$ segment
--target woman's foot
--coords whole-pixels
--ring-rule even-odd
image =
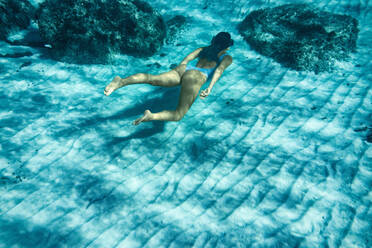
[[[109,85],[107,85],[104,91],[104,93],[107,97],[108,96],[114,91],[119,88],[123,86],[123,84],[121,82],[122,79],[118,76],[116,76]]]
[[[152,114],[149,110],[145,110],[144,115],[140,118],[136,119],[133,123],[133,125],[138,125],[142,122],[149,121],[151,120]]]

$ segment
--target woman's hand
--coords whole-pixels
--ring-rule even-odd
[[[200,96],[201,99],[203,99],[209,95],[210,93],[210,89],[208,88],[206,89],[201,91]]]

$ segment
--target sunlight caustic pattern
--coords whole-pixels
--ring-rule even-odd
[[[367,20],[371,20],[371,3],[363,1],[313,1],[320,6],[330,10],[350,12],[361,23],[358,50],[348,62],[339,63],[333,73],[309,73],[289,70],[251,50],[234,29],[236,15],[222,20],[219,12],[224,10],[221,6],[212,3],[203,9],[205,1],[186,1],[181,7],[178,1],[155,1],[153,7],[161,9],[176,9],[177,13],[187,15],[189,9],[196,9],[187,34],[178,40],[183,46],[165,45],[162,51],[168,55],[164,57],[157,55],[144,59],[121,56],[117,65],[73,65],[46,59],[37,49],[11,46],[4,42],[0,43],[0,53],[5,54],[14,49],[31,51],[32,55],[20,58],[0,58],[0,247],[278,247],[372,247],[371,219],[372,148],[368,136],[372,123],[372,95],[371,28]],[[135,127],[130,123],[147,109],[159,110],[176,106],[179,88],[157,88],[146,85],[134,85],[122,88],[109,97],[103,97],[103,87],[116,75],[124,76],[145,70],[155,73],[169,69],[169,63],[179,63],[187,51],[208,43],[199,37],[209,37],[222,30],[231,32],[236,43],[229,53],[233,56],[234,62],[205,101],[197,100],[182,121],[145,123]],[[255,9],[272,5],[272,1],[232,1],[239,6],[252,5]],[[207,16],[216,23],[203,21],[203,16]],[[359,12],[352,8],[360,4]],[[152,64],[156,62],[160,64],[160,69]]]

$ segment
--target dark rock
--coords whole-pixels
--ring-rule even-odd
[[[32,65],[32,62],[30,61],[29,61],[22,63],[22,64],[19,69],[21,69],[28,66]]]
[[[160,66],[162,65],[157,62],[156,62],[152,64],[147,64],[146,67],[150,67],[154,66],[154,67],[158,68],[162,67]]]
[[[25,52],[19,52],[8,54],[9,53],[5,54],[0,54],[0,57],[9,58],[18,58],[22,57],[31,56],[34,54],[28,51]]]
[[[353,130],[356,132],[363,132],[369,129],[367,128],[369,127],[363,126],[365,127],[358,127]]]
[[[26,0],[0,0],[0,40],[7,40],[7,36],[13,32],[25,29],[30,25],[30,21],[34,18],[35,8]]]
[[[306,4],[289,4],[273,8],[263,9],[251,12],[239,25],[238,29],[240,33],[253,49],[266,56],[270,57],[285,66],[297,70],[306,70],[316,72],[331,71],[334,64],[335,60],[344,60],[348,57],[349,53],[356,51],[356,42],[358,34],[358,21],[352,17],[345,15],[332,14],[318,9]]]
[[[25,177],[23,177],[23,180],[21,176],[16,174],[17,173],[12,173],[12,174],[7,176],[0,173],[0,186],[4,186],[16,184],[22,182]]]
[[[178,65],[179,64],[174,63],[169,66],[169,67],[171,70],[175,69]]]
[[[369,128],[366,136],[366,140],[368,143],[372,143],[372,128]]]
[[[177,15],[167,21],[166,23],[167,29],[167,35],[166,42],[167,44],[171,44],[175,42],[176,38],[181,34],[184,29],[186,25],[187,21],[186,17],[185,17],[181,15]]]
[[[150,56],[157,52],[162,45],[166,32],[165,25],[162,18],[148,3],[138,0],[112,0],[108,1],[102,0],[47,0],[39,6],[37,13],[38,24],[41,36],[44,41],[52,46],[50,50],[52,57],[70,62],[83,63],[103,63],[108,61],[110,53],[122,53],[138,57],[143,57]]]
[[[25,30],[15,33],[15,35],[8,36],[7,42],[13,45],[17,45],[35,47],[44,47],[44,43],[41,38],[38,29],[33,27],[30,27],[26,30]]]
[[[161,64],[160,64],[157,62],[153,64],[156,68],[160,68],[161,66]]]

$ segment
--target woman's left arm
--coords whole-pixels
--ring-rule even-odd
[[[199,48],[197,49],[189,54],[189,55],[186,56],[180,64],[189,64],[187,63],[193,60],[198,57],[199,53],[201,52],[203,48]]]

